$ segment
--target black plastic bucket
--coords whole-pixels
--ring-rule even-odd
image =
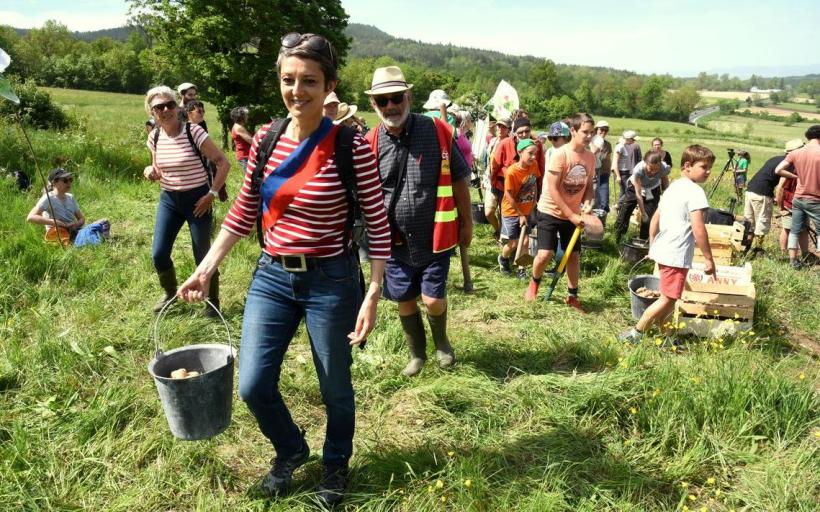
[[[159,324],[173,301],[171,301],[159,312],[154,326],[155,356],[149,364],[148,369],[155,382],[170,430],[175,437],[185,440],[199,440],[211,438],[227,429],[231,421],[235,351],[227,323],[219,310],[209,302],[210,306],[218,313],[228,331],[228,344],[201,344],[191,345],[164,352],[159,347]],[[181,368],[201,372],[198,376],[180,379],[171,378],[171,372]]]
[[[626,263],[630,265],[634,265],[645,258],[647,256],[649,248],[648,243],[642,239],[637,238],[629,242],[625,242],[622,247],[621,256]]]
[[[473,222],[475,224],[489,224],[489,223],[484,212],[484,204],[480,203],[473,202],[471,206]]]
[[[724,225],[733,226],[735,219],[734,214],[730,211],[710,207],[707,209],[706,220],[706,224]]]
[[[639,288],[644,287],[652,290],[659,291],[659,277],[652,275],[639,275],[628,281],[628,286],[630,293],[631,312],[634,320],[639,320],[648,306],[655,302],[658,298],[646,298],[639,295],[636,292]]]

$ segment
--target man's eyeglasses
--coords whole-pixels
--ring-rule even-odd
[[[176,109],[177,105],[176,101],[172,100],[167,102],[156,104],[151,107],[152,111],[161,112],[165,110],[171,110]]]
[[[392,103],[397,106],[402,104],[405,96],[403,92],[389,96],[377,96],[373,97],[375,104],[381,108],[387,107],[388,103]]]
[[[331,60],[334,67],[337,67],[337,63],[336,56],[329,41],[323,37],[315,34],[308,34],[304,35],[295,32],[291,32],[282,37],[281,44],[282,48],[292,49],[304,45],[309,49],[318,53],[325,53]]]

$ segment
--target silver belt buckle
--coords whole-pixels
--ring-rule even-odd
[[[299,254],[297,255],[282,255],[281,257],[283,269],[289,272],[306,272],[307,268],[306,261],[304,254]]]

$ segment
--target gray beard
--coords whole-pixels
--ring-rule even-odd
[[[379,110],[376,111],[378,116],[383,124],[389,128],[396,129],[403,127],[408,117],[410,112],[409,108],[406,108],[403,112],[401,117],[398,122],[386,119],[383,115]]]

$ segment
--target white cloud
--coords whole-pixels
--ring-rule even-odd
[[[56,10],[51,10],[28,14],[10,11],[0,11],[0,19],[4,25],[9,25],[16,28],[40,28],[48,20],[56,20],[65,25],[72,31],[90,31],[109,28],[113,28],[125,25],[128,17],[124,11],[122,14],[98,12],[91,16],[87,13]]]

